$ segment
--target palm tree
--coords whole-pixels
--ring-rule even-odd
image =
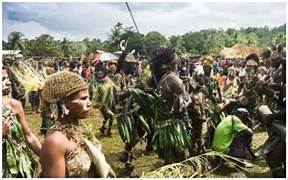
[[[108,34],[108,38],[107,42],[109,45],[111,49],[111,51],[115,51],[118,50],[118,47],[121,40],[121,36],[123,35],[123,28],[121,23],[119,22],[114,26],[113,27],[109,35]]]
[[[69,57],[71,54],[71,49],[70,51],[71,47],[71,43],[73,42],[69,41],[70,40],[66,38],[62,38],[64,39],[60,42],[61,51],[62,50],[64,54],[64,57]]]
[[[19,50],[24,51],[25,49],[23,37],[25,37],[23,36],[25,35],[20,32],[11,32],[8,37],[8,46],[10,50]]]
[[[8,50],[9,49],[6,41],[2,40],[2,50]]]

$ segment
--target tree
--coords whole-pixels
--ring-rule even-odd
[[[11,50],[19,50],[24,51],[25,49],[23,40],[24,34],[23,34],[20,32],[11,32],[8,36],[8,48]]]
[[[274,36],[272,40],[272,42],[274,45],[281,44],[286,44],[286,37],[284,32],[277,32]]]
[[[143,39],[144,35],[142,34],[138,34],[140,33],[136,32],[132,29],[126,29],[126,32],[123,33],[122,38],[122,39],[127,40],[127,49],[131,51],[134,50],[135,50],[135,54],[139,54],[138,53],[142,55],[145,54],[142,43],[145,40]]]
[[[2,50],[8,50],[9,48],[8,47],[8,43],[6,41],[2,40]]]
[[[252,46],[258,47],[259,45],[259,39],[256,33],[254,32],[252,32],[248,34],[247,37],[248,40],[247,45]]]
[[[91,54],[95,54],[97,51],[98,50],[104,50],[104,46],[100,39],[93,38],[91,41],[89,38],[86,38],[81,41],[86,45],[87,49],[87,55]]]
[[[119,43],[120,45],[121,40],[128,40],[127,46],[129,50],[135,49],[136,53],[143,55],[144,51],[141,40],[143,41],[147,51],[148,56],[152,54],[154,50],[160,46],[172,45],[172,46],[176,47],[177,54],[190,53],[190,55],[217,55],[223,47],[231,47],[237,43],[241,43],[264,49],[273,45],[286,43],[286,24],[277,27],[269,28],[268,26],[260,27],[252,27],[236,29],[234,28],[228,28],[225,32],[221,29],[207,29],[195,32],[188,32],[182,35],[173,35],[167,40],[165,36],[156,31],[151,31],[145,35],[137,33],[133,27],[123,27],[123,24],[119,23],[113,26],[107,40],[103,42],[99,39],[95,38],[92,39],[86,38],[81,41],[71,41],[65,38],[56,42],[53,37],[47,34],[45,34],[30,40],[22,38],[25,36],[20,32],[13,32],[9,34],[7,43],[2,40],[3,49],[20,49],[25,55],[34,56],[75,56],[95,54],[98,49],[111,52],[118,51],[120,50]]]
[[[236,43],[247,44],[247,42],[248,42],[244,33],[240,30],[241,31],[236,31],[236,33],[234,35],[235,45]]]
[[[181,36],[179,35],[172,35],[169,39],[171,45],[176,48],[176,52],[178,55],[186,53],[186,50],[184,46],[184,42]]]
[[[120,42],[123,40],[128,41],[127,48],[133,50],[131,49],[135,49],[136,53],[144,54],[144,51],[141,43],[141,39],[143,36],[143,35],[136,32],[135,33],[134,27],[130,26],[131,27],[123,27],[121,23],[117,23],[112,29],[109,35],[108,34],[108,39],[103,43],[106,44],[104,47],[107,51],[113,52],[121,50],[120,49]]]
[[[234,37],[235,37],[236,32],[237,30],[233,28],[228,28],[226,32],[225,45],[225,47],[231,47],[237,43]]]
[[[203,39],[203,49],[198,49],[198,50],[201,54],[202,55],[218,55],[220,51],[224,46],[225,44],[223,32],[219,30],[218,32],[216,29],[207,29],[209,30],[204,30],[200,31],[202,34],[204,38]]]
[[[35,38],[35,39],[31,45],[31,55],[34,56],[50,56],[48,57],[59,56],[57,57],[63,56],[63,53],[60,47],[56,42],[53,37],[48,34],[43,34],[40,36]]]
[[[118,22],[111,30],[110,35],[109,33],[108,38],[106,42],[107,44],[107,46],[106,46],[109,51],[113,52],[119,50],[119,45],[121,41],[122,36],[124,32],[124,28],[122,27],[122,23]]]
[[[155,49],[160,46],[164,46],[169,44],[169,41],[167,41],[166,37],[160,33],[156,31],[152,31],[148,33],[147,33],[144,39],[144,42],[148,55],[152,55]]]
[[[72,42],[67,39],[68,38],[63,38],[63,39],[60,43],[60,47],[63,53],[64,57],[68,57],[72,55],[71,46]]]
[[[255,32],[257,36],[258,38],[259,36],[259,44],[262,48],[266,48],[271,46],[272,44],[271,39],[272,41],[273,34],[271,34],[271,30],[270,32],[269,27],[265,26],[266,27],[262,27],[258,28],[256,32]]]
[[[72,43],[71,47],[72,53],[73,51],[72,56],[76,57],[75,56],[87,55],[87,47],[85,43],[80,41],[78,42],[76,42]]]
[[[203,49],[204,49],[204,38],[203,33],[199,32],[190,32],[186,33],[182,36],[183,42],[184,48],[185,46],[186,51],[192,55],[199,55],[201,54]]]

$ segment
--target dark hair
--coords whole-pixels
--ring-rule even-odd
[[[160,47],[160,48],[156,50],[153,60],[153,62],[159,62],[161,64],[167,64],[173,60],[175,58],[176,54],[176,49],[173,47]]]
[[[167,67],[162,66],[165,65],[166,65],[172,61],[176,56],[176,49],[173,47],[161,47],[155,51],[155,54],[152,59],[152,70],[153,76],[154,74],[156,79],[158,82],[165,73],[166,73],[167,69]]]
[[[249,55],[245,58],[245,61],[252,59],[256,61],[257,63],[259,60],[259,58],[257,54],[253,53]]]
[[[75,68],[76,67],[76,63],[77,62],[74,61],[70,62],[69,67],[71,70]]]

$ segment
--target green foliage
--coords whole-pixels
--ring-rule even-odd
[[[176,48],[176,52],[179,56],[179,54],[185,54],[186,52],[186,48],[185,50],[183,38],[179,35],[173,35],[169,38],[170,44],[170,45]]]
[[[9,50],[19,50],[24,51],[25,49],[24,42],[23,40],[24,34],[23,34],[20,32],[11,32],[8,37],[8,41],[7,46]]]
[[[72,53],[71,44],[73,43],[66,38],[62,38],[64,39],[60,42],[60,47],[63,52],[64,56],[65,57],[69,57]]]
[[[6,41],[2,40],[2,49],[4,50],[8,50],[9,48],[8,47],[8,43]]]
[[[77,56],[86,55],[87,53],[87,47],[85,43],[81,41],[77,41],[79,42],[73,42],[71,46],[72,54],[73,57]]]
[[[193,55],[197,55],[202,54],[201,51],[204,47],[204,42],[203,44],[204,37],[202,33],[200,32],[187,32],[189,33],[185,33],[182,37],[184,42],[184,46],[187,52],[188,52]]]
[[[122,23],[118,22],[111,30],[110,35],[109,33],[108,38],[105,42],[107,50],[113,52],[120,50],[120,49],[119,45],[123,37],[123,34],[132,30],[132,27],[128,27],[124,28],[122,25]]]
[[[203,30],[195,32],[190,32],[186,33],[181,36],[184,43],[183,45],[188,53],[195,55],[218,55],[222,48],[226,47],[230,47],[238,43],[246,44],[250,46],[255,46],[264,49],[273,45],[280,43],[285,44],[286,42],[285,38],[286,24],[281,26],[270,29],[268,26],[256,28],[257,27],[240,28],[242,29],[229,28],[225,31],[221,30],[223,29],[217,30],[213,29]],[[175,37],[172,42],[170,39],[171,44],[175,43]]]
[[[254,32],[252,32],[247,35],[248,36],[248,40],[247,44],[250,46],[254,46],[258,47],[260,44],[259,43],[259,39],[256,33]]]
[[[122,23],[119,22],[113,26],[108,36],[108,39],[102,42],[100,39],[94,38],[93,39],[85,38],[81,41],[71,41],[66,38],[56,41],[52,36],[45,34],[30,40],[24,39],[24,35],[20,32],[13,32],[9,34],[7,43],[2,40],[2,49],[17,49],[22,50],[25,55],[36,56],[66,56],[64,57],[95,54],[98,49],[111,52],[119,51],[120,49],[119,45],[122,40],[129,40],[127,45],[129,50],[135,49],[136,53],[143,55],[144,51],[141,41],[143,41],[148,54],[148,55],[153,54],[153,52],[157,47],[169,45],[176,47],[177,54],[198,55],[219,55],[220,51],[225,47],[231,47],[237,43],[240,43],[264,49],[280,43],[285,45],[286,41],[286,24],[277,27],[271,28],[267,26],[261,27],[252,27],[236,29],[234,28],[229,28],[225,31],[222,29],[209,29],[193,32],[190,31],[181,35],[172,35],[167,39],[162,33],[153,30],[145,35],[137,33],[133,27],[124,27]]]
[[[36,39],[28,42],[27,43],[29,47],[29,51],[31,56],[46,56],[50,57],[57,56],[63,56],[63,53],[61,49],[59,44],[54,40],[54,37],[53,37],[48,34],[42,34],[41,36],[34,38]]]
[[[121,23],[118,22],[112,29],[109,35],[108,34],[108,38],[105,42],[107,52],[108,51],[112,52],[119,51],[120,49],[120,42],[123,40],[127,41],[128,40],[127,47],[130,51],[131,50],[135,49],[136,55],[137,53],[144,54],[144,50],[142,45],[141,42],[141,38],[143,38],[143,35],[136,32],[133,27],[123,27]]]
[[[225,45],[225,39],[224,41],[225,34],[223,30],[210,29],[211,30],[204,30],[200,31],[203,33],[204,40],[203,44],[204,48],[201,50],[202,54],[207,55],[218,55],[219,53]]]
[[[12,128],[11,130],[5,139],[6,141],[6,155],[4,155],[8,158],[6,160],[5,165],[2,170],[3,170],[3,177],[5,178],[9,178],[24,177],[29,178],[33,177],[33,172],[36,165],[36,162],[32,155],[32,153],[26,144],[23,132],[21,128],[21,126],[12,110],[3,106],[3,115],[2,113],[3,118],[10,118],[12,122]]]
[[[104,48],[104,46],[100,39],[98,39],[94,38],[90,40],[89,38],[86,38],[82,40],[86,46],[87,47],[86,52],[87,55],[94,54],[98,53],[97,52],[97,50],[103,50]]]
[[[275,44],[286,44],[286,39],[285,32],[276,32],[272,40],[272,43]]]
[[[168,43],[168,42],[165,36],[160,33],[156,31],[152,31],[148,33],[147,33],[144,39],[144,43],[148,54],[149,55],[153,54],[154,50],[158,47],[160,46],[167,45]]]
[[[143,35],[136,32],[132,30],[130,31],[128,31],[122,35],[123,40],[124,39],[128,39],[127,47],[130,51],[134,49],[135,49],[135,53],[138,54],[136,53],[144,54],[144,50],[142,45],[141,42],[141,38],[143,38]]]

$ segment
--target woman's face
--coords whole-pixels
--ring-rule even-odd
[[[2,69],[2,95],[8,95],[11,91],[11,86],[12,84],[9,78],[8,74],[6,70]]]
[[[68,100],[68,101],[66,104],[66,106],[69,111],[69,116],[70,116],[76,119],[84,119],[88,117],[89,115],[89,111],[91,110],[92,104],[90,100],[89,99],[88,89],[85,89],[80,91],[74,95],[73,94],[72,100]]]
[[[172,61],[169,62],[169,69],[172,71],[178,71],[178,58],[176,54]]]
[[[233,75],[235,75],[233,70],[228,70],[228,76],[233,77],[235,76]]]
[[[209,74],[211,72],[212,68],[212,67],[208,65],[204,65],[203,68],[203,72],[204,70],[205,74]]]

